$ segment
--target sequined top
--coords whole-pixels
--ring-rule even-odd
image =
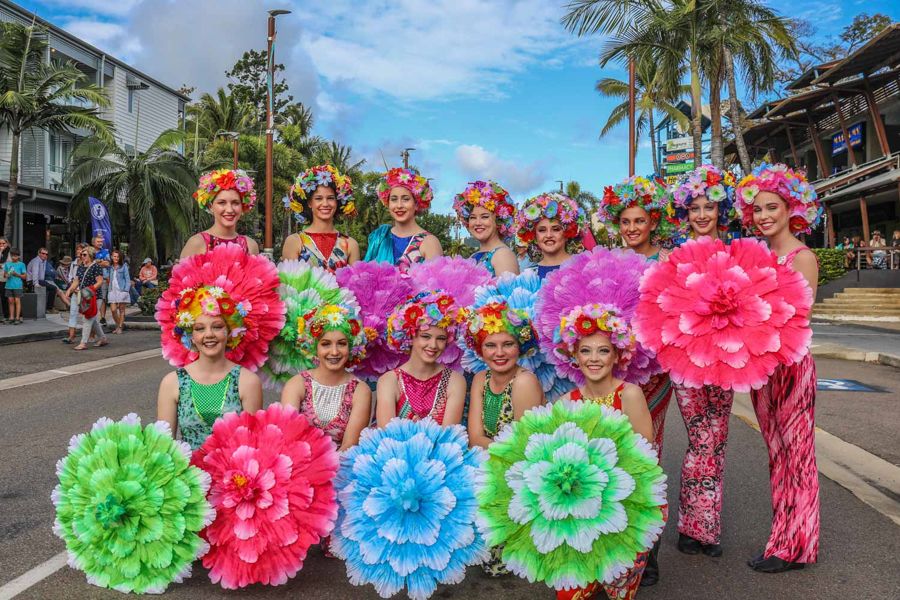
[[[206,246],[206,251],[211,251],[218,246],[228,243],[235,243],[242,247],[245,252],[249,252],[249,246],[246,235],[239,235],[235,238],[231,239],[220,238],[204,231],[201,235]]]
[[[452,371],[446,367],[427,380],[420,380],[399,368],[394,370],[398,381],[399,391],[396,408],[397,416],[417,421],[431,416],[438,424],[442,424],[447,400],[447,391]]]
[[[485,375],[485,381],[483,391],[483,407],[482,416],[484,435],[492,440],[504,426],[514,420],[514,415],[511,396],[512,392],[512,387],[515,377],[513,377],[499,394],[493,392],[490,385],[492,371],[488,370]]]
[[[212,432],[212,426],[216,419],[229,412],[242,412],[242,406],[239,394],[239,385],[240,365],[235,365],[223,380],[215,384],[207,385],[195,382],[186,369],[180,368],[176,371],[179,388],[179,398],[177,408],[178,429],[182,438],[194,450],[198,449]]]
[[[301,405],[301,413],[308,418],[313,425],[323,430],[340,447],[344,433],[348,424],[352,408],[353,396],[359,380],[354,378],[345,383],[334,386],[329,386],[318,383],[309,372],[305,371],[300,373],[303,379],[306,391],[304,400]]]
[[[625,382],[622,382],[617,388],[605,396],[594,398],[583,396],[581,389],[576,389],[571,392],[570,398],[575,401],[581,400],[598,404],[622,411],[622,405],[621,394],[624,389]]]

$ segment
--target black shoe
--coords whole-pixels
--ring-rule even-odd
[[[101,318],[100,321],[100,325],[103,326],[107,325],[107,322],[105,318]]]
[[[764,553],[765,552],[761,552],[761,553],[754,557],[748,560],[747,564],[752,568],[757,564],[765,560]]]
[[[776,556],[771,557],[756,561],[752,561],[748,563],[755,571],[766,573],[780,573],[792,570],[800,570],[805,568],[805,563],[802,563],[786,561]]]
[[[701,544],[701,550],[704,555],[711,557],[721,557],[723,553],[722,549],[720,544]]]
[[[658,539],[649,553],[647,564],[644,570],[640,584],[640,587],[649,587],[657,584],[659,580],[658,553],[660,542]]]
[[[677,548],[679,552],[690,555],[697,555],[701,550],[702,545],[699,541],[684,534],[679,533],[677,544]]]

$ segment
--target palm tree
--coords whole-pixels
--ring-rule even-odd
[[[48,45],[48,33],[35,25],[27,26],[15,23],[1,23],[0,28],[0,124],[8,129],[11,135],[11,153],[9,173],[9,193],[3,235],[12,239],[13,219],[18,201],[19,153],[21,135],[28,130],[58,131],[87,130],[109,140],[111,125],[100,116],[99,108],[109,106],[109,100],[100,88],[85,83],[86,77],[73,63],[45,62]]]
[[[86,201],[88,195],[103,199],[113,219],[128,223],[129,254],[135,258],[144,256],[157,257],[158,242],[162,242],[165,257],[175,256],[183,242],[193,230],[191,195],[197,180],[191,165],[176,149],[184,140],[184,133],[177,130],[168,130],[160,135],[146,151],[139,153],[127,152],[116,144],[96,137],[87,138],[75,149],[69,181],[78,189],[70,210],[75,218],[86,212]]]
[[[313,159],[316,164],[329,164],[333,166],[341,173],[350,173],[358,171],[366,161],[364,160],[354,161],[352,157],[352,150],[349,146],[344,146],[332,140],[320,147],[314,155]]]
[[[649,134],[654,173],[659,174],[660,170],[658,162],[655,133],[655,113],[661,112],[683,127],[687,128],[688,118],[672,103],[689,91],[689,87],[678,83],[680,77],[662,72],[654,61],[642,59],[636,64],[635,75],[635,102],[637,115],[636,124],[636,137],[638,141],[645,132]],[[613,108],[601,132],[599,136],[604,137],[614,128],[627,119],[629,110],[629,83],[613,78],[602,78],[596,85],[597,91],[607,97],[624,99],[624,101]],[[634,151],[637,155],[637,144]]]

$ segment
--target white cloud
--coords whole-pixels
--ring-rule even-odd
[[[139,40],[129,34],[122,24],[89,19],[72,19],[62,24],[62,28],[73,35],[85,41],[122,60],[128,60],[141,52],[141,45]]]
[[[52,6],[57,6],[69,11],[80,10],[89,12],[93,14],[116,16],[124,16],[142,0],[43,0],[43,3]]]
[[[539,0],[402,0],[389,3],[334,0],[304,15],[307,34],[302,44],[311,56],[320,74],[330,81],[349,80],[356,82],[360,91],[372,91],[403,100],[439,99],[462,96],[496,98],[513,75],[542,60],[550,52],[580,44],[558,24],[562,10],[556,3]]]
[[[455,155],[457,166],[463,174],[472,179],[494,179],[514,194],[528,192],[536,188],[546,181],[547,177],[545,164],[540,161],[520,165],[513,161],[504,159],[478,145],[459,145],[456,150]]]

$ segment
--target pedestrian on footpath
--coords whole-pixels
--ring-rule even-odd
[[[10,317],[5,295],[5,290],[7,278],[6,273],[3,266],[7,261],[9,257],[10,248],[8,240],[4,237],[0,237],[0,321],[4,321]]]
[[[103,235],[97,234],[92,239],[91,244],[94,249],[94,258],[102,270],[103,276],[103,283],[97,295],[97,303],[99,315],[99,324],[101,327],[106,325],[106,315],[109,277],[110,255],[109,251],[105,249],[104,245],[105,241]]]
[[[815,427],[816,367],[810,352],[799,363],[778,366],[763,388],[751,391],[751,398],[760,428],[768,449],[773,518],[770,536],[763,552],[749,561],[749,566],[758,572],[777,573],[801,568],[817,561],[819,534],[819,494],[818,473],[815,456]],[[818,280],[818,264],[815,254],[794,236],[811,231],[820,221],[823,210],[816,193],[803,174],[782,164],[770,165],[763,163],[741,181],[736,191],[744,225],[764,235],[779,264],[785,265],[804,276],[814,299]]]
[[[123,332],[126,307],[129,303],[130,276],[129,265],[124,262],[122,251],[115,249],[110,253],[111,257],[108,300],[111,310],[111,316],[116,326],[113,333],[118,335]]]
[[[87,247],[87,244],[83,242],[78,242],[75,247],[75,260],[68,267],[67,279],[68,283],[65,293],[69,300],[68,336],[61,341],[66,344],[75,344],[80,304],[80,292],[73,284],[77,276],[77,272],[81,264],[81,254],[83,249]]]
[[[5,296],[7,299],[9,317],[4,321],[8,324],[18,325],[22,324],[21,313],[21,299],[23,295],[24,285],[26,277],[26,266],[20,259],[20,251],[16,248],[12,248],[9,252],[9,259],[3,266],[6,277]]]
[[[81,341],[74,349],[79,351],[87,349],[87,344],[93,332],[97,340],[94,346],[101,347],[108,344],[108,340],[98,321],[97,294],[103,284],[103,269],[95,259],[95,248],[91,246],[85,246],[79,255],[82,264],[77,271],[76,276],[69,291],[75,290],[79,291],[80,312],[84,318]]]

